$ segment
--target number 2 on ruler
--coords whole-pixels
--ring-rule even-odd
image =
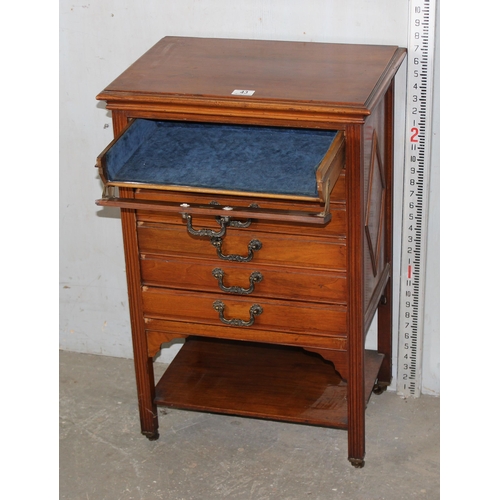
[[[410,141],[413,143],[418,143],[418,139],[419,129],[415,127],[414,127],[412,128],[411,129],[411,134]]]

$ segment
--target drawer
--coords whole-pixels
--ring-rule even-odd
[[[310,224],[325,225],[330,219],[330,206],[336,200],[344,204],[345,197],[344,181],[335,188],[345,165],[345,136],[343,130],[331,130],[209,123],[197,123],[144,119],[130,120],[127,126],[97,158],[97,166],[106,189],[104,198],[97,201],[97,205],[174,212],[179,206],[152,200],[148,203],[138,198],[134,199],[127,194],[122,198],[115,198],[113,188],[118,187],[169,192],[179,192],[262,199],[283,200],[309,203],[315,210],[290,214],[286,209],[279,213],[262,210],[259,219],[294,221],[298,218]],[[191,207],[191,213],[201,213],[206,207]]]
[[[346,274],[324,271],[281,268],[270,266],[259,266],[252,262],[232,264],[213,260],[208,262],[196,259],[156,258],[143,255],[140,262],[141,268],[142,282],[146,285],[216,293],[224,292],[229,295],[245,295],[249,297],[279,298],[284,299],[329,303],[346,304]]]
[[[219,294],[193,293],[184,291],[164,289],[152,287],[142,287],[143,310],[146,318],[164,319],[189,323],[205,324],[224,328],[239,328],[243,339],[245,329],[269,330],[294,333],[332,335],[346,334],[346,307],[342,306],[268,299],[264,298],[236,297]],[[232,321],[239,324],[233,325],[226,323]],[[190,327],[186,326],[188,333]]]
[[[320,212],[322,208],[321,204],[302,201],[290,201],[215,195],[196,194],[181,192],[138,189],[135,194],[135,199],[161,201],[165,202],[186,203],[193,205],[200,204],[214,204],[222,206],[241,207],[247,207],[251,204],[255,204],[264,211],[268,209],[287,211]],[[267,232],[303,235],[306,231],[308,235],[346,237],[346,229],[345,193],[343,202],[331,203],[330,207],[331,219],[327,224],[319,226],[288,222],[276,222],[258,218],[253,218],[248,229]],[[137,221],[185,225],[185,221],[179,213],[163,213],[155,211],[137,210]],[[201,226],[215,229],[219,227],[213,216],[193,216],[194,222]],[[344,182],[339,182],[341,190],[344,186]],[[343,181],[345,176],[343,175],[338,179]]]
[[[235,256],[248,259],[255,264],[264,264],[297,267],[304,267],[314,269],[327,269],[344,271],[346,266],[346,252],[345,241],[325,238],[304,237],[245,231],[230,228],[227,233],[220,241],[219,250],[212,242],[210,238],[190,235],[184,227],[169,225],[147,225],[143,223],[139,223],[137,230],[140,253],[149,254],[163,254],[174,256],[207,259],[220,258],[221,262],[227,262],[229,257],[234,260]],[[223,256],[219,257],[218,251]]]
[[[106,186],[146,187],[215,193],[250,193],[254,195],[293,199],[315,199],[324,200],[327,185],[330,193],[338,177],[345,160],[344,135],[342,131],[313,129],[183,122],[159,120],[135,119],[111,143],[97,158],[97,164],[102,179]]]

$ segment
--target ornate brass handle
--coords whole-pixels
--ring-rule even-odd
[[[221,260],[226,260],[240,262],[250,262],[253,258],[253,252],[262,249],[262,244],[259,240],[255,239],[251,240],[248,245],[248,256],[233,255],[235,254],[225,255],[221,252],[222,243],[222,239],[219,237],[212,237],[211,240],[212,245],[216,246],[217,254]]]
[[[263,277],[261,273],[257,271],[252,272],[249,278],[250,285],[247,289],[240,287],[234,286],[228,287],[223,284],[224,271],[220,268],[216,268],[212,270],[212,274],[218,281],[219,286],[222,291],[230,293],[241,294],[251,294],[254,290],[254,284],[262,281]]]
[[[256,304],[252,305],[249,311],[250,319],[246,321],[239,319],[228,319],[224,318],[224,313],[225,305],[222,301],[218,300],[213,302],[213,307],[219,314],[219,318],[222,323],[232,326],[239,326],[248,327],[253,325],[255,321],[255,316],[262,314],[263,309],[260,305]]]
[[[247,228],[251,225],[252,221],[252,219],[248,219],[248,220],[244,222],[240,221],[230,221],[229,224],[230,227],[241,228]],[[252,203],[248,206],[251,208],[260,208],[258,204],[256,203]],[[213,201],[209,203],[212,205],[219,206],[221,205],[217,201]],[[219,220],[221,217],[216,215],[216,219],[220,224]]]
[[[251,225],[252,221],[252,219],[248,219],[248,220],[244,222],[238,221],[230,221],[229,225],[230,227],[241,228],[247,228]]]
[[[208,237],[217,238],[222,238],[225,234],[227,225],[229,225],[231,220],[230,217],[225,216],[223,217],[218,217],[217,220],[221,227],[221,231],[215,231],[211,229],[205,229],[207,228],[197,230],[192,227],[192,216],[189,214],[182,214],[182,218],[186,219],[187,225],[187,229],[188,233],[194,236]]]

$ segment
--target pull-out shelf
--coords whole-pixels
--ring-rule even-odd
[[[342,131],[200,123],[137,119],[131,121],[127,127],[98,157],[97,166],[105,186],[106,196],[96,202],[103,205],[198,214],[221,211],[220,207],[207,206],[185,207],[170,204],[117,198],[111,194],[111,187],[129,187],[184,191],[192,193],[235,194],[245,196],[318,202],[318,213],[291,213],[284,211],[256,211],[246,207],[238,207],[239,215],[281,220],[299,220],[315,224],[323,224],[330,220],[329,207],[330,194],[344,166],[344,135]]]

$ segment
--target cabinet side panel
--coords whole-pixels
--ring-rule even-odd
[[[387,140],[385,122],[386,117],[384,100],[382,100],[367,120],[363,128],[364,158],[364,199],[363,222],[364,230],[363,247],[364,269],[364,298],[365,326],[368,328],[378,305],[380,294],[390,272],[386,255],[386,236],[388,229],[387,218],[390,214],[387,205],[389,194],[391,170],[388,165],[390,158],[387,158],[386,142]]]
[[[394,169],[394,78],[385,96],[385,131],[386,135],[385,146],[385,162],[387,170],[386,222],[385,241],[385,257],[386,261],[390,266],[390,275],[383,291],[383,300],[381,300],[378,310],[378,352],[385,354],[378,377],[378,385],[387,387],[391,383],[392,373],[392,318],[393,314],[392,295],[392,289],[394,280],[393,263],[393,225]]]

